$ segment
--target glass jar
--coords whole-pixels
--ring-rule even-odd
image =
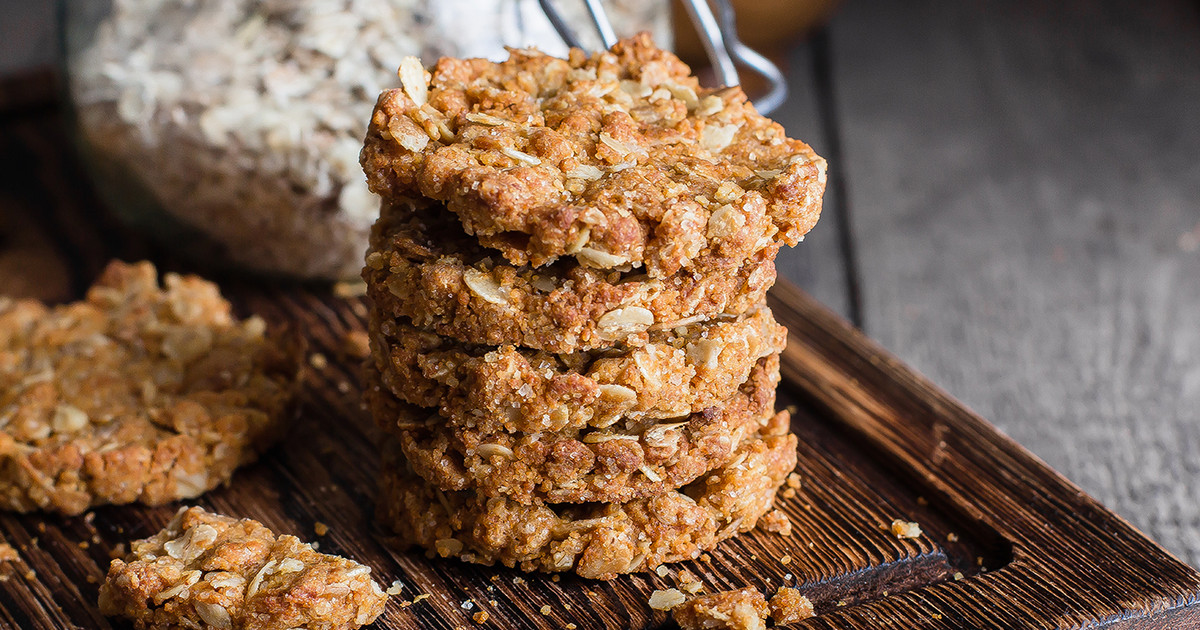
[[[417,54],[427,66],[442,56],[506,58],[505,46],[534,46],[558,55],[567,50],[534,0],[63,0],[61,14],[67,81],[80,148],[102,198],[122,216],[184,254],[207,263],[306,278],[344,279],[359,274],[369,229],[378,213],[378,201],[367,189],[357,158],[375,100],[381,91],[398,85],[396,71],[403,57]],[[670,44],[670,9],[667,1],[611,0],[604,3],[620,35],[649,30],[663,47]],[[582,0],[556,0],[583,37],[591,34]]]

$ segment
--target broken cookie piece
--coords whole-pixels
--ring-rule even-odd
[[[683,630],[765,630],[768,613],[768,605],[762,593],[753,586],[737,590],[720,592],[693,599],[672,608],[672,616]]]
[[[33,300],[15,301],[0,297],[0,508],[22,512],[45,511],[74,516],[92,506],[137,502],[154,505],[197,496],[229,480],[236,468],[252,461],[284,432],[298,387],[299,355],[295,346],[267,336],[265,322],[257,316],[238,321],[215,285],[197,277],[165,273],[162,287],[153,264],[112,262],[82,300],[52,308]]]
[[[230,518],[194,507],[182,509],[165,529],[149,538],[133,542],[130,554],[111,563],[105,583],[100,587],[99,604],[102,614],[127,618],[139,629],[211,628],[233,630],[282,630],[299,627],[314,630],[349,630],[372,622],[382,613],[387,596],[370,577],[370,568],[345,558],[317,552],[292,535],[277,535],[255,520]]]
[[[798,590],[790,587],[781,587],[769,602],[770,616],[776,625],[794,623],[815,616],[815,611],[812,602]]]

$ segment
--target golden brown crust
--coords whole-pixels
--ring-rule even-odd
[[[408,407],[380,388],[369,388],[368,398],[376,420],[397,436],[411,469],[442,490],[474,490],[487,497],[505,496],[524,504],[539,503],[622,502],[670,491],[731,460],[744,437],[754,435],[772,416],[779,373],[778,354],[759,360],[748,379],[726,402],[686,416],[665,420],[626,420],[601,430],[532,433],[485,432],[446,425],[440,418],[424,419],[430,410]]]
[[[431,77],[417,67],[401,73],[403,88],[384,92],[378,100],[361,157],[370,187],[386,199],[419,195],[445,202],[469,232],[513,263],[540,266],[567,255],[599,269],[641,264],[652,278],[664,278],[685,269],[733,268],[771,242],[793,245],[818,221],[825,182],[825,161],[803,142],[787,138],[782,126],[758,114],[739,88],[704,89],[674,54],[657,49],[645,34],[618,42],[611,50],[590,55],[574,49],[566,61],[531,50],[512,50],[508,61],[441,59]]]
[[[341,557],[318,553],[294,536],[276,535],[257,521],[226,517],[196,507],[181,509],[170,525],[152,537],[134,542],[126,558],[113,560],[98,598],[102,614],[130,619],[138,629],[205,628],[251,630],[279,630],[302,627],[317,630],[350,630],[372,622],[382,613],[387,596],[370,577],[370,568]]]
[[[136,502],[154,505],[196,496],[228,480],[236,467],[252,461],[280,435],[298,386],[299,353],[294,344],[286,347],[264,336],[264,324],[259,318],[235,321],[215,285],[195,277],[167,274],[161,290],[153,265],[113,262],[82,301],[50,309],[35,301],[0,303],[0,507],[23,512],[41,510],[75,515],[94,505]]]
[[[645,346],[559,354],[507,346],[494,347],[462,344],[397,320],[371,321],[375,362],[388,389],[404,401],[420,406],[436,408],[452,425],[476,428],[481,431],[534,432],[609,426],[619,419],[666,418],[682,416],[718,404],[733,395],[760,358],[783,351],[788,331],[776,322],[764,304],[738,319],[698,323],[672,330],[654,331]]]
[[[463,233],[445,210],[424,202],[402,201],[382,206],[380,220],[375,224],[363,274],[376,312],[381,319],[408,318],[415,325],[466,343],[493,345],[509,344],[559,353],[645,343],[648,329],[668,328],[721,315],[738,316],[762,302],[776,275],[774,261],[779,245],[769,245],[732,270],[678,274],[660,279],[563,263],[535,269],[496,262],[494,254]]]
[[[729,537],[753,528],[758,518],[771,508],[775,492],[796,463],[796,437],[787,433],[787,412],[780,413],[767,425],[762,436],[744,442],[731,462],[679,490],[624,503],[527,506],[506,498],[486,498],[474,492],[440,492],[406,469],[404,458],[394,444],[386,453],[378,508],[380,521],[399,535],[399,543],[421,546],[441,555],[483,564],[498,563],[528,571],[573,571],[586,578],[611,579],[620,574],[653,569],[661,564],[693,559]]]
[[[723,591],[695,598],[672,609],[672,616],[682,630],[765,630],[768,613],[768,605],[762,593],[755,587],[747,587],[739,590]]]

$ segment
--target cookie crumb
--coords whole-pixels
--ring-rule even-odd
[[[791,624],[815,616],[814,606],[810,600],[796,589],[782,586],[771,599],[769,603],[771,617],[776,624]]]
[[[360,359],[364,359],[370,355],[370,346],[369,337],[366,332],[357,330],[347,332],[342,340],[342,350],[348,357]]]
[[[801,488],[801,479],[799,475],[795,473],[790,473],[787,478],[786,485],[790,488],[797,490]]]
[[[792,533],[792,525],[789,517],[782,511],[778,509],[773,509],[763,517],[762,526],[766,531],[770,532],[777,533],[783,536],[790,536]]]
[[[399,595],[402,591],[403,587],[403,583],[398,579],[393,581],[389,587],[385,592],[388,596],[394,596]]]
[[[540,609],[540,613],[544,616],[548,616],[551,612],[551,607],[548,605],[543,605]]]
[[[328,533],[329,529],[327,525],[319,521],[314,523],[314,531],[317,536],[324,536]]]
[[[366,294],[367,290],[366,283],[360,279],[353,281],[339,281],[334,284],[333,289],[333,294],[337,297],[345,299],[360,297]]]
[[[309,363],[314,369],[323,370],[328,366],[328,361],[326,356],[322,353],[318,352],[314,352],[309,357]]]
[[[670,571],[666,565],[660,565],[655,569],[655,573],[660,577],[666,577]]]
[[[694,595],[705,588],[703,584],[693,573],[686,569],[682,569],[678,575],[682,590],[692,595]]]
[[[959,536],[955,533],[952,532],[947,534],[946,538],[947,542],[954,543],[959,541]]]
[[[478,624],[483,624],[488,620],[490,616],[488,612],[481,610],[473,614],[472,619]]]
[[[673,588],[662,590],[655,590],[651,595],[648,601],[649,606],[653,609],[664,611],[673,609],[686,601],[685,595],[680,590]]]
[[[792,562],[792,558],[789,554],[784,556],[780,558],[780,563],[784,565],[788,565]]]
[[[0,543],[0,562],[11,562],[19,560],[19,555],[16,549],[7,543]]]
[[[922,531],[918,523],[914,522],[906,521],[899,519],[894,519],[890,526],[890,530],[893,535],[899,539],[911,539],[921,537]]]

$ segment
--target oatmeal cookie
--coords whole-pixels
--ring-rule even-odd
[[[534,432],[609,426],[619,419],[664,418],[683,416],[717,404],[732,396],[760,358],[783,351],[788,331],[776,322],[764,304],[736,320],[698,323],[671,330],[654,331],[645,346],[558,354],[507,346],[496,347],[461,344],[400,321],[371,322],[375,360],[385,385],[402,400],[423,407],[436,407],[451,424],[485,431]]]
[[[431,76],[411,61],[401,71],[402,88],[384,91],[377,103],[360,157],[371,189],[386,199],[419,195],[445,202],[469,233],[513,263],[540,266],[566,256],[595,269],[643,267],[651,278],[665,278],[685,269],[730,269],[771,243],[795,245],[819,218],[827,165],[806,143],[787,138],[783,127],[757,113],[740,88],[702,89],[688,67],[670,53],[659,50],[645,33],[590,56],[576,49],[564,60],[533,50],[512,50],[507,61],[441,58]]]
[[[370,577],[371,568],[341,557],[319,553],[292,535],[277,535],[255,520],[230,518],[195,507],[182,509],[165,529],[149,538],[133,542],[126,558],[113,560],[98,598],[102,614],[130,619],[138,628],[151,630],[185,628],[235,628],[241,630],[277,630],[289,628],[307,628],[317,630],[349,630],[373,622],[383,611],[387,596]]]
[[[215,285],[195,277],[166,274],[163,289],[151,263],[127,264],[112,262],[83,301],[52,308],[35,301],[0,300],[0,508],[25,512],[39,510],[74,515],[94,505],[138,502],[154,505],[201,494],[229,480],[235,468],[249,462],[280,436],[298,387],[299,347],[267,339],[262,319],[235,320]]]
[[[730,462],[681,489],[625,503],[594,504],[524,505],[507,498],[486,498],[474,492],[441,492],[407,469],[395,444],[386,451],[378,508],[380,522],[397,533],[400,543],[421,546],[442,556],[488,565],[498,563],[528,571],[560,572],[573,571],[588,579],[611,579],[622,573],[651,570],[661,564],[693,559],[730,537],[753,528],[758,518],[771,508],[774,494],[796,462],[796,436],[787,433],[788,415],[783,412],[777,414],[759,436],[745,441]]]
[[[769,245],[737,268],[728,271],[683,273],[662,279],[562,263],[536,269],[494,261],[495,254],[465,235],[444,209],[424,202],[404,201],[384,205],[374,229],[363,275],[378,318],[410,318],[415,325],[466,343],[493,345],[509,344],[560,353],[607,347],[620,343],[636,346],[647,342],[649,331],[670,328],[722,315],[737,316],[761,303],[776,277],[774,261],[779,245]]]
[[[760,360],[738,392],[725,402],[684,417],[665,420],[624,421],[607,429],[533,434],[482,431],[449,426],[436,415],[431,422],[417,414],[428,414],[430,410],[407,408],[377,387],[369,391],[375,418],[382,424],[393,418],[389,432],[395,433],[412,470],[442,490],[475,490],[487,497],[504,496],[524,504],[540,503],[621,502],[670,491],[731,460],[744,438],[755,434],[772,417],[779,374],[778,354]]]

